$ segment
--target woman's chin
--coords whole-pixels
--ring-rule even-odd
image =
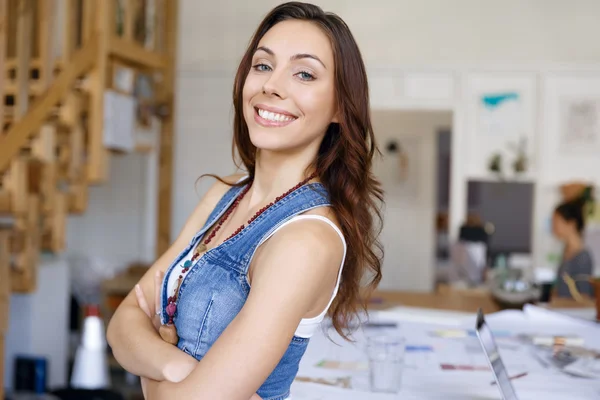
[[[257,149],[262,151],[277,152],[284,152],[291,147],[288,143],[283,143],[280,137],[274,137],[274,135],[268,135],[260,134],[254,135],[250,134],[250,139],[252,143]]]

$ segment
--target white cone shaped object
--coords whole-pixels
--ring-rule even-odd
[[[110,385],[110,379],[108,362],[106,353],[107,345],[103,320],[99,317],[99,309],[97,305],[86,306],[86,315],[84,322],[81,342],[76,352],[71,379],[71,387],[81,389],[107,389]]]

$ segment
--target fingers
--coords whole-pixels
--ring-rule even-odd
[[[135,291],[137,300],[140,307],[149,318],[151,318],[151,313],[143,292],[138,283],[135,287]]]
[[[162,285],[163,275],[162,271],[157,271],[155,275],[154,282],[155,282],[154,289],[155,296],[154,303],[154,311],[156,312],[160,310],[161,310],[161,289]]]
[[[143,397],[144,399],[148,399],[148,395],[147,390],[148,379],[144,377],[141,377],[140,380]]]

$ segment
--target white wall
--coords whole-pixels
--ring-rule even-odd
[[[482,161],[495,145],[474,139],[471,100],[478,89],[500,87],[516,78],[525,91],[529,118],[526,133],[532,141],[531,155],[534,166],[526,179],[536,180],[536,215],[534,221],[534,248],[536,261],[541,264],[554,245],[545,226],[548,212],[554,201],[558,177],[578,176],[582,173],[600,182],[596,173],[600,168],[592,158],[578,159],[574,169],[572,159],[557,160],[546,144],[547,135],[553,135],[557,128],[547,110],[555,99],[552,95],[552,79],[556,76],[600,76],[600,42],[589,39],[600,36],[600,28],[594,16],[600,15],[600,2],[588,0],[566,2],[559,0],[506,1],[456,0],[395,0],[360,3],[353,1],[329,0],[315,2],[327,10],[335,11],[346,20],[355,35],[367,64],[370,82],[372,106],[377,109],[430,109],[454,112],[452,148],[453,156],[450,208],[450,232],[454,235],[465,215],[466,181],[469,177],[489,178]],[[234,71],[253,31],[264,14],[273,6],[283,2],[263,0],[245,4],[230,0],[207,3],[190,0],[181,0],[177,119],[175,149],[175,181],[173,193],[173,236],[178,233],[207,183],[194,187],[194,181],[202,173],[213,172],[224,174],[234,170],[230,159],[231,117],[231,92]],[[537,175],[548,168],[561,171],[558,176]]]
[[[234,170],[231,154],[232,128],[232,109],[231,90],[233,83],[233,72],[219,72],[205,73],[201,71],[183,71],[178,73],[176,109],[176,135],[174,139],[174,178],[172,196],[172,239],[177,236],[185,221],[202,195],[212,182],[212,178],[205,178],[197,182],[200,175],[208,173],[223,175],[231,174]]]
[[[38,290],[32,294],[12,294],[10,302],[10,325],[6,336],[4,366],[5,364],[4,377],[5,388],[11,391],[14,381],[14,358],[19,355],[39,357],[45,357],[48,361],[48,385],[50,389],[65,387],[68,381],[69,309],[69,269],[67,263],[60,258],[48,257],[42,257],[38,278]]]
[[[350,0],[316,0],[311,2],[340,15],[350,26],[368,63],[376,66],[406,64],[429,65],[436,63],[473,62],[528,62],[549,61],[582,62],[597,61],[600,56],[600,43],[591,39],[600,35],[597,18],[600,13],[600,2],[593,0],[503,0],[380,0],[365,2]],[[214,66],[219,69],[226,63],[234,63],[239,60],[252,33],[262,17],[274,6],[285,1],[261,0],[246,3],[238,0],[225,0],[209,2],[193,0],[181,0],[181,46],[180,58],[182,67]]]
[[[154,257],[154,247],[155,235],[154,222],[156,217],[154,207],[156,196],[153,190],[156,186],[149,181],[154,178],[151,173],[156,163],[156,158],[145,154],[130,154],[126,155],[111,155],[109,178],[107,182],[97,186],[90,187],[88,207],[84,214],[69,216],[67,230],[67,255],[82,255],[100,259],[116,266],[126,265],[138,261],[151,261]]]
[[[376,160],[375,171],[382,183],[386,194],[384,225],[381,237],[385,252],[381,289],[415,291],[428,291],[433,290],[435,258],[435,223],[437,196],[436,190],[437,182],[437,135],[439,131],[449,129],[452,125],[452,114],[448,112],[373,110],[372,116],[374,131],[384,155]],[[401,169],[399,154],[385,151],[386,146],[392,139],[405,150],[407,166]]]

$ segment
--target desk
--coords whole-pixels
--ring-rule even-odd
[[[457,309],[439,312],[441,317],[433,322],[414,322],[408,301],[418,307],[417,311],[436,306],[448,299],[445,309],[463,306],[468,309],[479,305],[469,305],[468,301],[472,300],[484,306],[484,296],[446,295],[403,293],[378,293],[389,301],[404,300],[402,307],[386,311],[372,310],[371,318],[398,322],[398,327],[376,328],[375,334],[399,335],[405,338],[408,346],[425,348],[429,350],[406,352],[402,378],[402,391],[397,394],[382,394],[370,392],[368,381],[369,374],[365,351],[366,330],[359,330],[353,333],[351,342],[346,342],[331,330],[316,333],[312,339],[301,362],[297,380],[292,387],[292,395],[295,400],[439,400],[490,400],[501,398],[498,388],[490,383],[493,379],[490,371],[484,368],[487,364],[477,340],[471,336],[453,337],[436,336],[433,332],[442,329],[474,329],[474,319],[465,314],[459,326],[447,326],[442,314],[457,315]],[[586,321],[564,320],[560,316],[551,322],[541,315],[545,311],[539,310],[541,314],[522,313],[516,310],[487,316],[493,330],[499,333],[497,339],[502,357],[510,375],[527,372],[528,376],[513,382],[520,400],[556,399],[585,400],[600,397],[600,380],[576,378],[549,367],[532,356],[530,347],[520,342],[518,334],[575,335],[583,338],[587,347],[600,349],[600,329]],[[327,380],[330,385],[312,383],[315,379]],[[443,365],[470,367],[461,369],[443,368]]]
[[[484,313],[488,314],[504,309],[494,300],[489,292],[481,290],[456,290],[444,294],[436,293],[408,292],[380,291],[375,292],[371,297],[369,308],[374,309],[384,309],[400,305],[410,307],[427,308],[450,311],[476,312],[481,307]],[[571,299],[555,299],[549,305],[550,308],[579,308],[586,306]]]

